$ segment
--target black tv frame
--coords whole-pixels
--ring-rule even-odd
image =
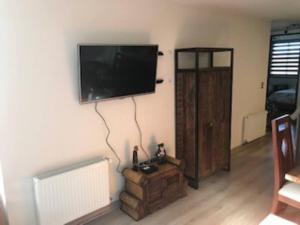
[[[157,58],[161,53],[159,50],[159,45],[157,44],[111,44],[87,43],[89,44],[83,43],[81,43],[77,45],[77,49],[78,67],[78,73],[79,87],[79,103],[82,104],[86,104],[95,103],[101,101],[114,100],[118,99],[122,99],[134,96],[139,96],[151,94],[155,93],[156,89],[157,77],[157,61],[159,60],[156,60],[156,69],[154,81],[154,91],[148,92],[139,93],[135,94],[124,95],[120,96],[116,96],[108,98],[99,99],[87,101],[82,101],[81,84],[81,72],[80,53],[80,47],[85,46],[124,46],[124,47],[128,46],[132,46],[136,47],[141,46],[157,46]]]

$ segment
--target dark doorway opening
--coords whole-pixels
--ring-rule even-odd
[[[266,104],[266,110],[268,111],[267,120],[267,130],[270,130],[271,126],[271,120],[279,116],[286,114],[290,114],[294,112],[296,108],[297,103],[298,89],[299,69],[300,49],[300,34],[285,34],[283,35],[274,35],[271,37],[270,48],[269,60],[268,79],[267,83]]]

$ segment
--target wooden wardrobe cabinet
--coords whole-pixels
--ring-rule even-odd
[[[191,187],[198,188],[200,178],[206,177],[221,169],[230,171],[230,150],[231,128],[232,77],[233,57],[233,49],[209,48],[191,48],[187,49],[177,49],[175,52],[175,68],[176,116],[176,158],[185,160],[186,166],[184,172],[189,181]],[[194,60],[194,68],[180,68],[181,63],[180,54],[189,53],[188,59]],[[228,52],[227,60],[222,57],[215,60],[215,54]],[[213,66],[223,61],[227,62],[226,66]],[[204,66],[200,59],[205,60]]]

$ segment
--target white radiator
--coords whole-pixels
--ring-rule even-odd
[[[251,142],[252,141],[256,139],[265,135],[266,131],[266,118],[267,112],[265,111],[260,112],[247,115],[249,116],[244,117],[243,126],[243,143]]]
[[[110,204],[108,168],[108,160],[98,158],[64,168],[39,175],[33,178],[34,182],[34,188],[37,211],[39,222],[40,225],[62,225],[95,211]]]

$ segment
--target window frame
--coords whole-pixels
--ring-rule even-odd
[[[299,51],[298,64],[298,74],[296,75],[272,75],[270,74],[271,70],[272,60],[272,47],[274,43],[296,42],[300,42],[300,33],[292,33],[290,34],[281,34],[271,35],[271,37],[269,47],[269,58],[268,67],[266,89],[266,93],[265,108],[267,111],[267,100],[269,96],[269,80],[273,78],[293,79],[297,79],[296,94],[296,104],[297,106],[298,98],[299,81],[300,67],[300,53]],[[292,36],[294,35],[299,35],[299,38],[293,38],[285,40],[273,40],[274,38],[279,37],[283,37]]]

